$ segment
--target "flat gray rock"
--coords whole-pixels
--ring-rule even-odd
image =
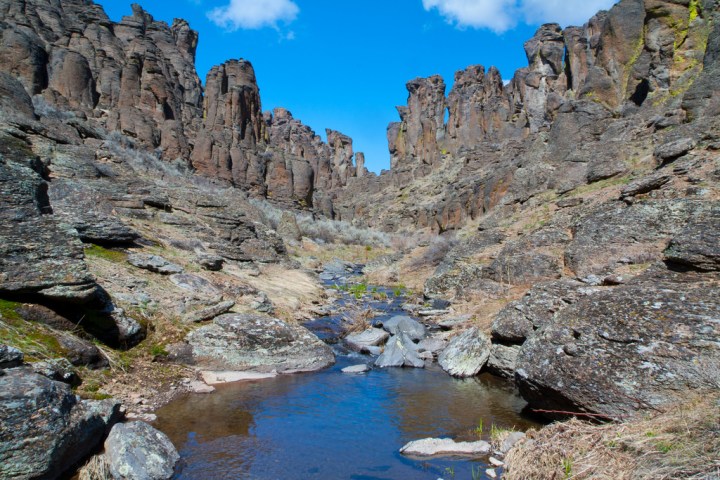
[[[365,364],[361,364],[357,365],[346,367],[341,370],[343,373],[352,374],[358,374],[367,372],[371,369]]]
[[[374,347],[382,345],[390,336],[388,332],[382,329],[376,328],[370,328],[362,332],[350,334],[345,339],[345,340],[349,347],[355,351],[362,352],[367,351],[368,347]]]
[[[167,436],[163,433],[144,422],[137,421],[121,424],[116,424],[112,429],[105,442],[105,455],[108,461],[110,472],[114,480],[134,479],[151,480],[167,480],[173,477],[175,466],[180,458],[177,451]]]
[[[144,254],[130,254],[127,259],[128,263],[136,267],[165,275],[179,274],[183,271],[182,267],[168,261],[162,257],[156,255]]]
[[[457,442],[448,438],[428,438],[409,442],[400,449],[400,453],[410,456],[428,457],[441,456],[481,456],[490,452],[491,447],[489,443],[485,441],[465,442]]]

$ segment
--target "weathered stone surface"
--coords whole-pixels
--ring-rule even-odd
[[[621,198],[644,194],[654,190],[658,189],[671,180],[671,176],[667,174],[655,174],[641,179],[631,183],[622,189],[621,194]]]
[[[438,354],[447,347],[447,341],[441,338],[435,337],[431,337],[421,340],[418,344],[418,352],[430,352],[433,356]]]
[[[443,456],[481,456],[489,453],[491,447],[489,443],[485,441],[465,442],[457,442],[448,438],[428,438],[409,442],[400,449],[400,453],[410,456],[426,457]]]
[[[390,337],[389,333],[382,329],[376,328],[371,328],[361,332],[351,334],[345,337],[345,341],[351,349],[360,352],[366,351],[368,347],[379,346],[385,343],[386,340]]]
[[[195,323],[210,320],[229,311],[235,304],[231,299],[187,314],[183,319],[184,322],[189,323]]]
[[[334,356],[331,349],[305,328],[297,325],[291,325],[274,318],[250,314],[226,314],[215,318],[212,324],[200,328],[187,335],[187,341],[192,349],[192,358],[200,368],[222,370],[252,370],[258,372],[270,372],[274,370],[280,373],[286,373],[319,370],[334,363]]]
[[[709,213],[700,215],[688,223],[688,225],[674,237],[665,253],[665,257],[667,261],[687,266],[695,269],[707,271],[720,271],[720,207],[715,205]]]
[[[387,320],[383,321],[383,328],[393,335],[397,335],[400,333],[405,333],[412,341],[419,341],[425,337],[425,327],[417,321],[407,316],[394,316]]]
[[[53,380],[69,384],[73,384],[79,380],[78,374],[74,371],[73,366],[66,358],[59,358],[57,359],[50,359],[32,363],[30,365],[34,372]]]
[[[407,367],[424,368],[425,364],[418,354],[417,346],[408,335],[401,331],[397,334],[390,337],[386,344],[383,353],[375,360],[375,365],[382,368],[393,367]]]
[[[522,343],[538,329],[550,321],[555,314],[575,302],[578,296],[577,289],[581,287],[583,283],[570,280],[562,280],[554,282],[538,283],[520,299],[509,303],[497,314],[492,325],[492,337],[507,342]]]
[[[623,286],[583,298],[561,311],[522,346],[517,365],[516,378],[522,395],[533,407],[571,411],[593,412],[619,418],[672,403],[688,391],[717,388],[716,372],[720,354],[716,340],[718,335],[717,313],[720,309],[716,295],[718,278],[713,275],[676,273],[657,266]]]
[[[697,142],[693,139],[687,138],[676,140],[658,146],[654,151],[654,155],[660,163],[666,163],[682,156],[686,154],[696,146]]]
[[[74,212],[66,221],[78,232],[78,236],[83,242],[104,245],[127,245],[131,244],[141,236],[138,233],[118,219],[113,217],[101,215],[94,213],[84,213]]]
[[[488,371],[499,376],[509,378],[514,378],[518,354],[520,350],[520,346],[508,346],[497,343],[492,345],[487,365]]]
[[[358,374],[367,372],[371,369],[365,364],[361,364],[359,365],[355,365],[343,368],[341,371],[344,373],[351,374]]]
[[[4,369],[9,368],[17,367],[22,365],[24,361],[24,356],[23,352],[16,348],[5,344],[0,344],[0,368]]]
[[[452,376],[461,377],[470,377],[478,374],[485,365],[489,357],[491,347],[490,340],[482,333],[478,327],[473,327],[453,338],[448,345],[442,352],[438,358],[438,362],[442,368]]]
[[[119,419],[119,404],[111,400],[97,401],[79,401],[68,385],[53,381],[26,368],[5,369],[5,375],[0,376],[0,411],[3,427],[0,431],[0,477],[11,479],[44,478],[56,478],[73,464],[90,455],[109,429]]]
[[[106,456],[111,474],[114,479],[130,479],[169,480],[173,476],[175,466],[179,460],[180,456],[168,437],[163,433],[144,422],[117,423],[110,432],[104,444]]]
[[[198,262],[203,269],[211,271],[220,271],[222,268],[224,263],[224,259],[220,256],[209,254],[202,254],[197,257]]]
[[[178,264],[174,264],[157,255],[145,254],[138,254],[130,254],[127,259],[128,263],[136,267],[165,275],[180,274],[183,270]]]
[[[295,216],[290,212],[285,211],[282,214],[277,227],[277,233],[282,237],[289,240],[299,241],[301,239],[302,235]]]

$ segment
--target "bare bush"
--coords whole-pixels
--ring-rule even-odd
[[[436,236],[429,244],[419,255],[415,257],[408,263],[407,267],[411,270],[427,267],[435,267],[439,265],[450,251],[453,248],[458,244],[458,240],[456,238],[448,236]]]
[[[59,110],[56,106],[52,105],[41,95],[34,95],[32,99],[33,108],[37,116],[61,120],[68,120],[76,117],[75,113],[71,111],[67,111]]]

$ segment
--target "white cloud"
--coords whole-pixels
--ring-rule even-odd
[[[600,10],[606,10],[611,8],[618,0],[521,0],[521,7],[526,24],[538,24],[551,22],[561,24],[562,26],[577,25],[581,25],[588,21],[592,16]]]
[[[497,33],[501,33],[515,27],[520,20],[530,25],[537,25],[550,22],[559,23],[564,26],[573,25],[582,25],[599,10],[608,9],[619,0],[421,0],[426,11],[436,9],[447,21],[460,27],[487,28]]]
[[[231,0],[227,6],[214,8],[207,15],[210,20],[219,26],[229,30],[246,29],[258,29],[264,27],[275,27],[279,21],[292,22],[299,12],[299,7],[291,0]]]
[[[512,28],[515,24],[513,8],[516,0],[423,0],[423,6],[428,12],[435,7],[444,18],[460,27],[487,28],[499,33]]]

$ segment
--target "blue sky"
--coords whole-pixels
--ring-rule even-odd
[[[394,106],[406,104],[405,82],[415,77],[441,74],[449,92],[455,71],[473,64],[498,67],[504,78],[509,79],[515,70],[526,65],[523,44],[543,22],[556,21],[564,25],[584,23],[597,9],[610,7],[616,0],[173,0],[136,0],[156,18],[171,23],[175,17],[185,18],[200,35],[196,64],[201,80],[212,66],[232,58],[245,58],[255,66],[264,111],[283,106],[324,138],[326,127],[341,131],[354,139],[355,150],[365,152],[367,168],[377,172],[390,166],[385,133],[388,122],[399,119]],[[113,21],[131,13],[129,0],[98,0]]]

